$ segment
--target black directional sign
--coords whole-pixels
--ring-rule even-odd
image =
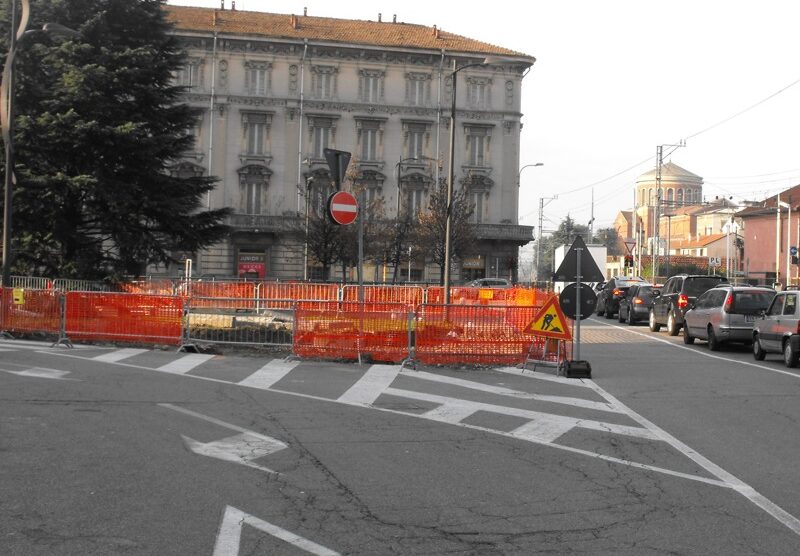
[[[329,167],[331,174],[335,181],[336,185],[336,190],[339,191],[344,180],[347,168],[351,158],[351,153],[349,152],[328,148],[324,148],[323,152]]]
[[[605,280],[604,275],[595,262],[582,238],[578,236],[573,243],[553,277],[553,281],[558,282],[577,282],[578,278],[577,249],[582,249],[581,256],[580,282],[595,282]]]
[[[575,282],[566,286],[559,296],[559,303],[565,315],[574,320],[588,318],[594,311],[596,307],[597,298],[596,294],[588,284],[580,283],[580,308],[576,304],[576,290],[578,286]]]

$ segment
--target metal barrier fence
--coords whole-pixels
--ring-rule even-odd
[[[409,311],[413,311],[416,307],[424,302],[424,291],[421,287],[413,286],[363,286],[364,302],[374,304],[387,304],[387,310],[392,311],[392,306],[398,304],[403,304]],[[355,302],[361,301],[359,297],[360,286],[356,285],[345,285],[342,289],[342,301]]]
[[[103,282],[97,281],[70,279],[55,279],[53,282],[53,288],[59,291],[117,291],[110,284]]]
[[[225,298],[189,298],[185,299],[182,344],[186,346],[206,343],[260,346],[275,346],[292,347],[294,324],[294,309],[284,309],[287,304],[293,304],[293,300],[275,300],[261,299],[243,300],[251,306],[243,307],[242,300]]]
[[[395,363],[410,359],[426,364],[523,364],[527,361],[563,361],[571,356],[572,342],[555,342],[522,332],[552,294],[523,290],[507,296],[508,305],[478,303],[469,305],[417,304],[423,289],[416,287],[403,287],[396,292],[382,286],[371,286],[365,289],[365,302],[317,299],[303,300],[254,296],[255,292],[280,292],[302,295],[334,296],[339,290],[335,284],[216,283],[210,282],[200,288],[205,292],[232,291],[247,297],[199,297],[192,295],[158,295],[137,293],[62,291],[50,289],[4,288],[0,297],[0,330],[16,334],[46,333],[67,340],[149,343],[176,345],[201,344],[227,344],[281,347],[305,358],[360,359]],[[345,298],[358,295],[357,286],[343,288]],[[465,288],[471,292],[458,298],[465,301],[475,288]]]
[[[11,286],[14,288],[37,289],[52,289],[53,285],[52,279],[41,277],[15,276],[11,276]]]
[[[94,341],[107,341],[179,345],[181,340],[183,308],[180,297],[144,294],[78,292],[66,292],[64,335],[71,340]]]

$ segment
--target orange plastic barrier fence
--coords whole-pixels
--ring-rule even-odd
[[[66,336],[73,340],[135,342],[180,345],[182,325],[183,303],[181,297],[138,294],[91,292],[66,292]]]
[[[337,301],[339,297],[339,285],[331,283],[291,283],[263,282],[258,285],[257,297],[268,303],[267,307],[289,309],[293,307],[293,301],[308,301],[312,300],[327,301]]]
[[[187,289],[185,284],[181,285],[181,294],[191,297],[193,307],[207,307],[237,309],[253,309],[257,306],[255,301],[256,293],[256,284],[252,282],[192,282]]]
[[[0,330],[12,333],[35,333],[58,334],[60,329],[61,313],[60,293],[53,290],[14,288],[2,288],[2,296],[0,304]]]
[[[385,309],[390,312],[395,310],[395,305],[399,303],[405,305],[408,310],[413,312],[417,306],[423,303],[423,297],[424,291],[421,287],[409,286],[380,286],[370,285],[363,287],[364,297],[364,302],[375,304],[376,308],[379,308],[379,304],[385,304]],[[355,285],[348,285],[343,287],[342,301],[346,301],[355,302],[359,301],[359,286]]]
[[[160,279],[158,280],[147,280],[128,282],[119,284],[119,289],[123,292],[129,293],[146,294],[171,295],[175,295],[176,286],[174,281],[169,279]]]
[[[538,308],[533,307],[503,306],[462,306],[424,305],[417,309],[415,332],[415,359],[425,364],[518,364],[526,362],[532,343],[540,341],[530,334],[523,333],[524,328],[535,318]]]
[[[451,304],[460,305],[497,305],[508,306],[512,305],[523,306],[542,306],[545,300],[549,295],[542,290],[516,287],[512,288],[478,288],[457,286],[450,289],[451,299]],[[444,288],[437,286],[427,288],[426,304],[444,304]]]
[[[299,357],[354,360],[360,357],[375,361],[398,363],[407,358],[409,354],[408,324],[409,316],[403,304],[396,304],[395,311],[389,313],[384,310],[387,304],[367,304],[344,302],[299,302],[297,306],[293,342],[293,353]],[[375,308],[382,309],[378,311],[370,310]]]

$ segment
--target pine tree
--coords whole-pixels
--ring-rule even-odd
[[[176,251],[191,252],[220,240],[228,230],[221,223],[228,210],[205,211],[202,204],[217,178],[202,176],[178,177],[173,169],[180,158],[193,144],[192,130],[200,114],[180,100],[184,89],[174,85],[174,76],[187,58],[169,29],[160,0],[41,0],[32,2],[30,30],[41,29],[44,22],[57,22],[79,32],[77,37],[59,38],[40,31],[31,31],[20,41],[16,66],[16,185],[14,203],[15,271],[63,277],[101,278],[142,273],[148,264],[170,262]],[[0,35],[8,37],[8,13],[4,13]]]

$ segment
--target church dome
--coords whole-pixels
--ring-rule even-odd
[[[660,195],[658,195],[657,172],[655,168],[639,176],[636,181],[636,200],[637,206],[652,206],[658,203],[666,209],[673,207],[701,204],[703,179],[699,176],[677,165],[670,161],[661,165]]]

